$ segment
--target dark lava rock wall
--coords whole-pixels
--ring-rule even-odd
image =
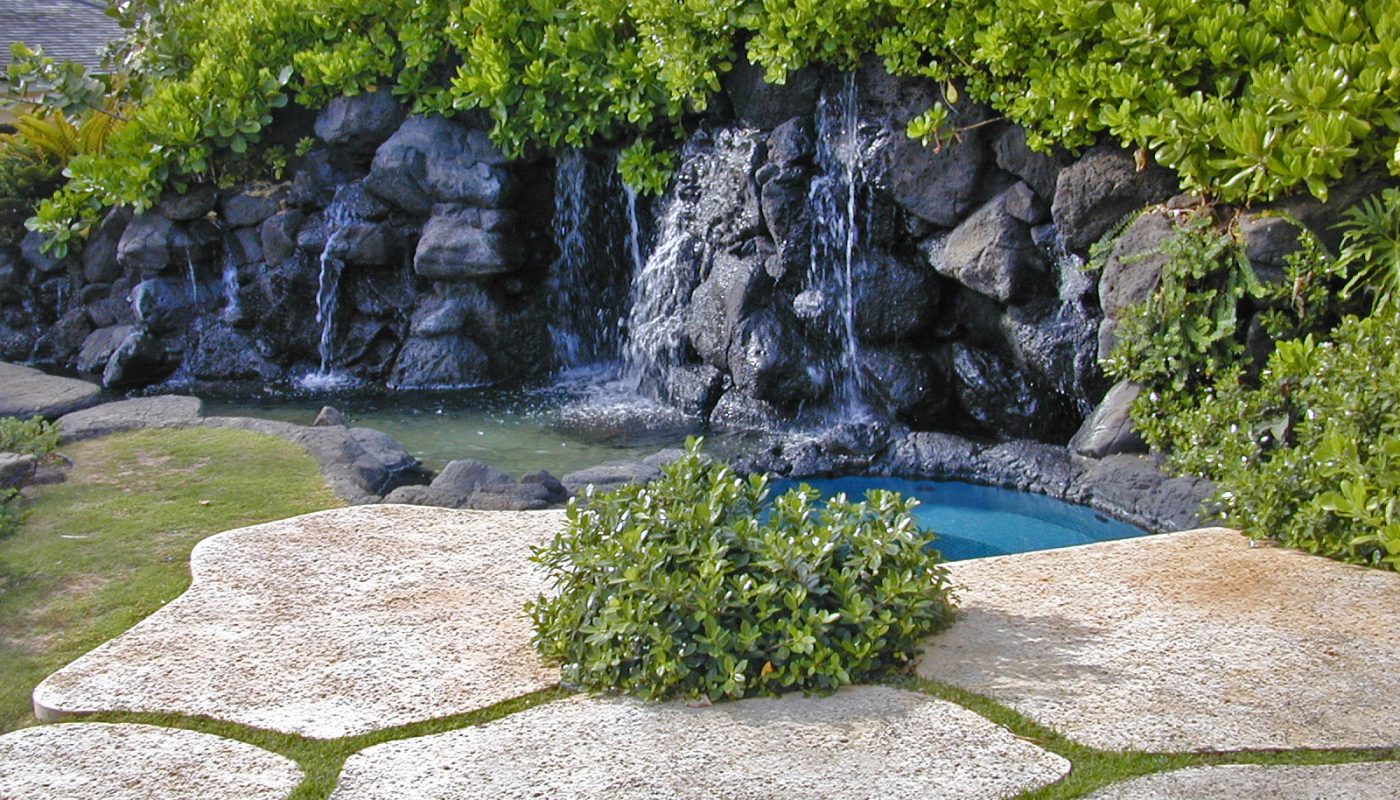
[[[969,102],[955,109],[959,135],[932,146],[907,138],[905,125],[938,97],[932,83],[891,77],[873,60],[851,77],[808,68],[775,87],[746,66],[727,76],[721,112],[695,121],[668,195],[640,205],[641,245],[674,261],[671,304],[626,293],[612,280],[602,301],[575,284],[561,303],[555,163],[544,157],[510,161],[491,144],[480,120],[408,116],[386,90],[338,99],[317,115],[287,114],[277,134],[286,143],[314,133],[316,146],[288,166],[288,180],[221,189],[199,185],[142,213],[113,208],[80,250],[59,261],[43,254],[33,233],[14,251],[0,251],[0,358],[99,376],[108,387],[137,388],[172,380],[284,382],[323,368],[394,388],[481,385],[543,377],[569,361],[559,351],[558,321],[590,302],[619,322],[631,362],[646,333],[666,356],[633,368],[642,390],[721,427],[772,427],[801,416],[830,423],[856,408],[841,382],[858,388],[860,411],[917,430],[949,430],[980,437],[1067,442],[1109,391],[1096,359],[1112,343],[1115,316],[1155,285],[1153,252],[1170,226],[1170,208],[1141,216],[1123,234],[1102,277],[1082,268],[1088,247],[1122,220],[1177,193],[1172,175],[1154,166],[1139,170],[1132,153],[1105,145],[1076,156],[1032,153],[1022,131]],[[831,291],[824,291],[815,264],[830,227],[813,202],[831,172],[822,116],[843,90],[855,97],[855,124],[849,131],[860,256],[849,271],[850,335],[844,339]],[[1100,455],[1140,446],[1123,422],[1132,387],[1120,387],[1076,442],[1081,451]],[[1246,219],[1261,264],[1278,262],[1290,233],[1258,210]],[[625,237],[597,234],[615,269],[641,271],[620,254]],[[614,153],[584,153],[595,173],[610,167]],[[1305,221],[1335,218],[1310,206],[1294,213]],[[672,218],[677,240],[661,240]]]

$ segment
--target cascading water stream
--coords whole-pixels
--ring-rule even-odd
[[[669,370],[683,362],[685,343],[685,310],[696,282],[696,255],[701,243],[689,233],[685,216],[685,203],[678,198],[672,198],[662,213],[654,249],[635,272],[632,279],[627,324],[628,337],[623,349],[625,379],[642,390],[660,385]]]
[[[338,188],[330,205],[324,211],[324,221],[327,231],[326,243],[320,256],[316,305],[317,309],[316,320],[321,326],[318,342],[319,367],[317,371],[302,377],[297,383],[303,388],[321,390],[339,387],[351,382],[349,376],[334,371],[334,320],[337,306],[339,283],[345,264],[333,254],[337,245],[349,225],[356,220],[347,190],[354,184],[348,184]]]
[[[847,74],[840,90],[833,96],[824,92],[817,113],[817,165],[820,171],[811,184],[807,202],[813,225],[810,263],[806,286],[799,300],[809,307],[808,319],[820,319],[838,353],[827,366],[832,389],[831,405],[833,412],[845,420],[866,418],[870,415],[860,374],[856,314],[855,282],[864,262],[859,223],[862,171],[858,96],[854,73]]]
[[[640,246],[631,242],[637,234],[620,217],[623,189],[612,165],[592,163],[582,150],[566,150],[556,162],[553,232],[559,255],[549,270],[550,334],[560,362],[567,370],[588,372],[600,367],[613,371],[622,345],[621,323],[629,271],[628,254]]]

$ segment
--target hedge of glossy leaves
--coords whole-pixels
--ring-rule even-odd
[[[243,152],[291,95],[310,105],[387,82],[418,111],[486,110],[494,122],[496,140],[512,152],[644,135],[673,139],[685,113],[705,109],[734,60],[744,54],[780,81],[789,71],[815,62],[850,67],[864,54],[876,52],[893,72],[938,79],[950,97],[962,91],[1028,128],[1032,144],[1082,146],[1104,135],[1150,150],[1159,162],[1178,171],[1186,185],[1230,201],[1274,196],[1303,186],[1322,197],[1330,180],[1395,160],[1400,129],[1400,0],[1233,1],[1221,0],[969,0],[936,4],[915,0],[684,0],[384,0],[212,0],[200,3],[124,0],[124,4],[150,13],[141,24],[145,62],[156,75],[131,125],[114,140],[107,156],[75,160],[70,187],[41,210],[36,225],[65,243],[105,204],[147,206],[164,186],[211,173],[218,155]],[[628,167],[634,183],[656,188],[667,174],[665,160],[646,148],[635,150]],[[945,117],[936,107],[910,124],[913,135],[932,139]]]
[[[544,659],[561,664],[565,682],[589,689],[619,691],[646,697],[732,698],[792,690],[831,690],[908,662],[920,639],[951,620],[947,573],[908,513],[914,502],[889,492],[870,492],[862,503],[839,498],[822,505],[809,487],[789,492],[767,505],[767,478],[743,478],[702,456],[693,442],[683,458],[666,466],[660,479],[571,502],[565,529],[533,555],[547,570],[557,590],[529,605],[536,629],[534,645]]]
[[[1256,386],[1236,373],[1221,380],[1198,404],[1181,412],[1174,422],[1179,444],[1170,461],[1178,469],[1210,477],[1219,483],[1218,500],[1226,521],[1252,534],[1347,561],[1400,569],[1400,318],[1392,306],[1366,319],[1349,318],[1324,338],[1311,335],[1279,344]]]

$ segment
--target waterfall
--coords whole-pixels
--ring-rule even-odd
[[[187,254],[187,277],[189,292],[189,299],[191,306],[197,313],[198,309],[198,284],[194,261],[192,252]]]
[[[820,174],[813,179],[807,199],[813,225],[810,263],[806,285],[798,301],[810,309],[804,316],[824,327],[827,338],[835,345],[836,355],[826,366],[832,385],[832,409],[844,419],[868,417],[859,365],[859,346],[856,330],[855,280],[865,262],[858,222],[863,176],[862,172],[858,98],[854,73],[848,73],[835,97],[823,91],[817,114],[817,164]]]
[[[561,153],[555,167],[553,233],[559,255],[549,270],[550,334],[561,364],[567,368],[588,367],[616,361],[622,346],[621,322],[631,262],[638,258],[640,234],[635,226],[635,205],[621,201],[624,191],[613,164],[594,164],[581,150],[573,149]],[[619,216],[624,205],[630,211],[626,226]]]
[[[235,321],[240,317],[241,311],[238,293],[238,277],[237,260],[231,248],[226,247],[221,280],[225,303],[221,315],[225,321]]]
[[[657,386],[672,368],[683,362],[685,342],[685,311],[698,278],[697,270],[702,244],[689,231],[686,217],[687,203],[679,197],[671,197],[661,218],[655,249],[635,273],[632,280],[627,326],[628,336],[623,351],[625,376],[640,386]]]
[[[315,372],[304,376],[296,382],[302,389],[325,390],[341,387],[351,382],[351,377],[334,371],[334,319],[337,307],[339,283],[345,264],[333,254],[337,244],[350,224],[356,220],[350,200],[352,194],[347,190],[355,184],[347,184],[338,188],[330,205],[325,209],[324,216],[327,238],[319,259],[319,270],[316,299],[316,320],[321,326],[318,343],[319,369]]]
[[[636,190],[632,187],[624,184],[624,188],[626,200],[626,212],[628,224],[628,251],[631,258],[632,275],[638,275],[645,266],[645,261],[643,254],[642,234],[638,214]]]

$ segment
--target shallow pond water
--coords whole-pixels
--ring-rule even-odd
[[[531,471],[544,469],[557,476],[613,460],[641,458],[664,448],[681,446],[688,434],[702,432],[697,424],[597,384],[582,383],[540,387],[387,392],[383,390],[352,389],[329,392],[270,390],[254,395],[203,394],[206,415],[254,417],[310,425],[323,405],[332,405],[350,418],[351,424],[376,429],[389,434],[429,468],[438,471],[450,460],[474,458],[518,478]],[[706,445],[723,446],[711,436]]]
[[[856,500],[872,489],[892,490],[921,501],[912,513],[919,527],[937,534],[933,544],[947,560],[960,560],[1057,548],[1147,535],[1147,531],[1107,517],[1089,508],[1070,504],[1041,495],[965,483],[876,477],[836,478],[774,481],[773,490],[775,495],[804,482],[829,497],[842,492]]]

